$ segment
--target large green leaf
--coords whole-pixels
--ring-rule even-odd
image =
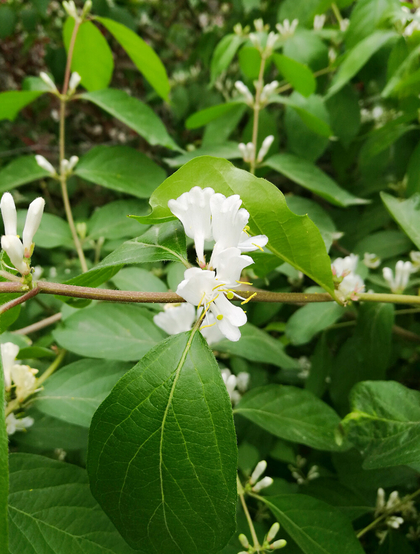
[[[381,192],[381,197],[387,209],[396,222],[400,225],[403,230],[416,246],[420,250],[420,194],[416,193],[408,199],[402,200],[384,192]]]
[[[279,71],[283,76],[293,87],[299,93],[306,97],[314,93],[316,89],[316,80],[311,70],[305,65],[293,59],[283,55],[275,53],[273,59]]]
[[[336,451],[343,449],[335,442],[335,432],[341,420],[332,408],[308,391],[295,387],[272,384],[267,386],[256,388],[245,394],[235,409],[235,413],[240,414],[274,435],[287,440],[307,445],[322,450]]]
[[[44,93],[43,91],[9,91],[0,93],[0,121],[6,119],[13,122],[20,110],[27,106]]]
[[[63,347],[82,356],[93,357],[110,360],[135,361],[139,359],[162,339],[164,335],[162,331],[154,325],[149,312],[145,309],[134,305],[99,304],[95,306],[75,313],[66,319],[61,326],[54,330],[53,334],[56,341]]]
[[[8,502],[9,480],[8,455],[8,436],[6,431],[5,412],[4,408],[5,402],[5,393],[3,369],[1,359],[0,360],[0,405],[2,408],[0,411],[0,551],[7,553],[8,551]]]
[[[329,251],[337,231],[335,224],[328,212],[315,201],[304,197],[293,195],[288,195],[286,198],[287,204],[291,211],[298,215],[308,215],[318,228],[322,236],[328,252]]]
[[[219,351],[242,357],[251,361],[271,364],[284,369],[299,369],[299,362],[287,355],[281,342],[275,339],[268,334],[248,322],[245,326],[241,327],[241,338],[236,342],[229,341],[226,339],[212,346],[213,349]]]
[[[234,109],[238,107],[238,102],[227,102],[229,103],[220,104],[206,108],[195,113],[188,118],[185,125],[187,129],[194,129],[206,125],[212,121],[228,113]]]
[[[134,32],[126,26],[111,19],[103,17],[95,17],[103,25],[104,25],[125,50],[133,62],[150,84],[163,99],[167,101],[170,89],[170,85],[165,68],[160,59],[153,49],[142,39]]]
[[[185,234],[181,225],[177,222],[171,222],[160,225],[155,225],[139,237],[128,241],[124,243],[108,256],[94,269],[113,266],[123,264],[135,264],[162,261],[176,261],[188,266],[186,258]]]
[[[155,189],[166,177],[165,171],[144,154],[132,148],[125,146],[96,146],[81,158],[73,173],[93,183],[141,198],[149,198]]]
[[[333,135],[333,132],[329,125],[328,118],[329,120],[328,113],[325,108],[323,101],[319,96],[313,95],[307,99],[295,91],[291,96],[277,95],[272,95],[270,98],[270,103],[278,103],[283,104],[295,111],[309,130],[323,137],[329,137]]]
[[[35,159],[35,156],[26,156],[17,158],[0,170],[0,193],[9,191],[21,185],[32,182],[38,179],[44,178],[49,176],[49,173],[38,165]]]
[[[392,11],[400,11],[399,0],[359,0],[356,4],[351,14],[350,24],[345,36],[345,40],[347,48],[353,48],[359,42],[372,34],[375,28],[385,27],[389,25],[389,18],[392,14]]]
[[[64,246],[72,248],[74,244],[69,225],[65,220],[55,215],[47,213],[44,213],[35,238],[37,247],[46,248],[55,248],[59,246]],[[18,210],[18,232],[21,237],[26,218],[27,210]]]
[[[226,141],[222,142],[216,142],[212,144],[206,144],[199,148],[172,158],[165,158],[165,162],[171,167],[178,168],[195,158],[205,156],[219,157],[230,160],[237,159],[241,159],[242,155],[238,147],[238,143],[233,141]]]
[[[364,554],[364,551],[354,532],[349,519],[336,508],[322,501],[303,494],[291,494],[268,497],[259,497],[272,512],[276,519],[299,546],[305,554]]]
[[[343,207],[353,205],[366,204],[368,201],[356,197],[342,188],[330,177],[314,164],[295,155],[286,153],[276,154],[265,160],[264,165],[272,168],[307,189],[324,198],[333,204]]]
[[[161,145],[167,148],[180,151],[180,149],[167,132],[163,123],[150,107],[139,100],[131,96],[125,92],[125,90],[109,89],[80,94],[80,98],[87,100],[95,104],[124,123],[148,141],[152,145]]]
[[[393,229],[389,229],[369,234],[359,241],[353,248],[353,253],[357,254],[363,258],[364,253],[374,253],[383,260],[387,259],[407,253],[411,249],[412,245],[410,241],[405,234],[400,231]]]
[[[90,492],[86,471],[76,465],[59,462],[43,456],[21,453],[15,453],[10,455],[10,485],[9,508],[10,532],[10,554],[71,554],[134,554],[133,550],[125,543],[95,501]]]
[[[330,97],[336,93],[358,73],[359,71],[376,52],[391,41],[396,39],[399,36],[393,31],[384,31],[378,30],[369,35],[358,43],[357,45],[348,52],[345,58],[333,80],[332,84],[326,96]]]
[[[216,191],[226,195],[239,194],[245,207],[250,213],[250,222],[251,232],[255,234],[263,233],[269,237],[268,248],[276,255],[310,277],[334,296],[334,288],[329,258],[322,237],[313,222],[306,216],[297,216],[290,211],[283,195],[275,186],[263,179],[259,179],[247,172],[236,168],[226,160],[208,157],[202,157],[191,161],[162,183],[151,196],[150,203],[153,211],[149,216],[137,218],[144,223],[166,221],[174,218],[167,205],[170,199],[179,197],[183,193],[190,190],[192,186],[211,187]]]
[[[345,312],[345,308],[333,303],[318,304],[314,303],[305,305],[299,309],[287,320],[285,333],[287,337],[293,345],[298,345],[305,344],[311,341],[314,336],[323,330],[331,326],[342,317]]]
[[[109,85],[112,76],[114,65],[112,53],[106,40],[103,35],[93,23],[89,21],[84,21],[80,26],[77,33],[71,64],[71,70],[77,72],[81,77],[81,84],[89,91],[104,89]],[[63,28],[63,38],[65,47],[68,52],[75,23],[74,19],[70,17],[66,21]]]
[[[35,403],[38,410],[48,415],[75,425],[89,427],[93,414],[117,382],[132,365],[126,363],[105,360],[82,359],[62,368],[47,380],[41,393],[36,396]]]
[[[143,553],[158,552],[177,554],[217,553],[224,547],[235,530],[237,453],[231,406],[219,369],[212,353],[201,335],[193,331],[168,338],[149,353],[127,375],[122,378],[95,414],[91,426],[88,459],[88,470],[93,494],[129,544]]]
[[[245,38],[235,34],[228,34],[222,38],[215,48],[211,62],[211,82],[213,85],[220,73],[226,70],[232,61],[238,49],[245,40]]]
[[[88,239],[97,239],[101,237],[108,239],[117,239],[136,236],[147,230],[148,226],[142,225],[132,218],[127,217],[131,214],[147,213],[148,209],[148,203],[136,199],[126,200],[118,200],[107,204],[97,209],[96,209],[88,223]]]
[[[418,464],[420,459],[420,392],[409,389],[394,381],[364,381],[356,385],[351,392],[351,399],[352,412],[345,417],[341,424],[344,431],[351,441],[361,452],[365,458],[363,466],[367,469],[390,467],[400,465]]]

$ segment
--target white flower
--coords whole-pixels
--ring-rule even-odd
[[[73,169],[79,160],[80,159],[76,156],[71,156],[70,160],[62,159],[60,165],[60,169],[61,175],[66,175],[66,176],[71,174]]]
[[[216,318],[219,329],[224,336],[232,341],[238,341],[241,335],[238,327],[245,324],[247,320],[245,312],[239,307],[235,306],[229,302],[221,288],[223,288],[226,284],[217,279],[214,271],[207,270],[203,270],[199,268],[190,268],[185,271],[184,275],[184,279],[179,285],[176,292],[188,302],[196,306],[203,306],[206,311],[210,310]]]
[[[236,380],[236,376],[232,374],[231,373],[229,369],[225,369],[221,371],[222,378],[224,382],[230,398],[232,399],[232,394],[234,393],[236,386],[237,381]]]
[[[242,256],[239,248],[231,247],[220,250],[222,251],[215,257],[214,262],[217,269],[217,279],[222,282],[225,283],[228,288],[235,288],[239,283],[241,274],[244,268],[254,263],[252,258],[246,255]]]
[[[255,154],[255,148],[254,143],[250,142],[246,144],[242,143],[238,143],[238,147],[241,153],[242,157],[245,162],[250,163],[254,160]]]
[[[237,388],[240,393],[245,393],[248,388],[250,380],[250,374],[246,372],[240,372],[236,377],[236,384]]]
[[[246,104],[252,107],[254,103],[254,98],[252,94],[248,88],[243,82],[239,80],[235,82],[235,87],[238,91],[238,92],[244,96]]]
[[[359,275],[351,274],[346,276],[338,286],[338,291],[342,294],[343,300],[350,299],[356,299],[358,294],[364,292],[365,285],[363,279]]]
[[[278,81],[275,80],[270,83],[266,84],[263,88],[261,92],[260,99],[260,105],[263,106],[267,103],[271,95],[275,92],[279,85]]]
[[[331,64],[335,62],[337,58],[337,52],[334,47],[330,47],[328,50],[328,57],[329,61]]]
[[[382,260],[375,254],[365,252],[363,261],[364,263],[368,268],[375,269],[380,265]]]
[[[389,287],[393,293],[400,294],[404,291],[408,284],[410,275],[414,269],[410,261],[404,262],[400,260],[396,263],[395,270],[395,279],[392,269],[388,267],[383,268],[383,276]]]
[[[56,171],[55,169],[49,161],[44,157],[40,155],[36,155],[35,158],[38,165],[45,170],[52,176],[56,176]]]
[[[79,73],[77,72],[73,72],[70,77],[69,84],[68,94],[72,95],[75,91],[79,85],[81,81],[81,77]]]
[[[261,50],[261,44],[260,35],[256,33],[250,33],[249,36],[250,41],[252,42],[253,46],[259,50]]]
[[[321,14],[319,15],[315,15],[313,26],[314,30],[318,30],[317,31],[322,29],[325,23],[326,19],[326,15],[325,14]]]
[[[251,475],[250,480],[250,485],[254,485],[263,474],[265,471],[267,467],[267,461],[263,460],[259,462],[258,463]]]
[[[278,39],[280,35],[274,32],[270,32],[267,37],[266,45],[265,50],[265,55],[269,55],[271,54]]]
[[[411,251],[410,253],[410,257],[413,265],[413,269],[415,268],[419,268],[420,266],[420,252],[416,251]]]
[[[267,535],[267,542],[271,542],[276,536],[280,528],[280,526],[278,522],[275,522],[271,527]]]
[[[192,304],[186,303],[180,304],[166,304],[164,307],[164,311],[157,314],[153,317],[154,323],[160,328],[164,330],[167,334],[172,335],[191,330],[196,317],[196,309]]]
[[[357,267],[358,261],[358,255],[351,254],[344,258],[337,258],[332,264],[332,271],[334,276],[338,278],[344,277],[352,273],[355,273]]]
[[[22,402],[30,393],[34,391],[36,380],[35,376],[39,371],[30,367],[26,365],[15,364],[12,369],[12,379],[16,387],[16,395],[19,402]]]
[[[345,32],[349,26],[350,22],[350,20],[348,19],[343,19],[339,22],[340,30],[340,31]]]
[[[254,492],[258,492],[265,488],[266,488],[272,485],[273,481],[274,480],[270,477],[266,476],[253,487],[252,489]]]
[[[15,205],[14,200],[11,194],[7,192],[8,193],[3,194],[0,205],[4,226],[5,231],[5,235],[17,235],[17,213]]]
[[[276,27],[279,32],[283,37],[284,38],[288,38],[294,35],[294,34],[299,22],[298,19],[295,19],[290,23],[288,19],[285,19],[282,24],[280,23],[277,24]]]
[[[402,517],[396,516],[392,516],[386,519],[386,525],[394,529],[398,529],[404,522],[404,520]]]
[[[79,18],[78,15],[76,6],[74,0],[70,0],[68,1],[64,1],[62,2],[62,6],[69,16],[77,20]]]
[[[1,344],[1,358],[3,370],[5,386],[6,391],[10,390],[12,382],[12,370],[15,363],[16,356],[18,355],[19,350],[19,346],[13,343],[9,342]]]
[[[217,320],[213,314],[207,311],[206,318],[206,324],[200,328],[200,332],[206,340],[209,346],[210,346],[219,342],[225,338],[221,332],[217,324]]]
[[[271,544],[271,549],[276,550],[276,549],[280,549],[286,546],[287,545],[287,541],[284,539],[279,539]]]
[[[362,278],[355,273],[358,262],[358,255],[351,254],[344,258],[337,258],[332,264],[332,270],[336,283],[338,283],[338,291],[343,301],[350,299],[354,300],[359,293],[363,292],[365,286]]]
[[[262,18],[260,18],[253,21],[254,25],[255,28],[257,32],[264,32],[265,28],[264,23]]]
[[[43,72],[40,72],[40,77],[47,86],[50,92],[54,93],[58,93],[58,91],[54,82],[47,73]]]
[[[24,256],[28,259],[31,255],[33,250],[33,240],[34,236],[38,229],[41,222],[42,217],[45,205],[45,200],[41,197],[37,197],[29,206],[24,227],[23,234],[23,238]]]
[[[204,241],[212,239],[211,226],[210,198],[215,194],[213,189],[209,188],[202,189],[196,186],[176,199],[169,200],[168,205],[173,214],[182,221],[186,235],[194,240],[195,247],[200,264],[205,265],[204,250]]]
[[[32,426],[34,422],[34,419],[30,417],[26,417],[18,419],[12,412],[6,418],[6,430],[8,435],[13,435],[17,431],[23,431]]]
[[[10,259],[13,265],[22,275],[26,275],[30,273],[30,268],[28,264],[24,261],[24,248],[22,243],[17,235],[3,235],[1,239],[1,243],[2,249],[6,252]]]
[[[258,154],[257,161],[257,162],[261,163],[268,152],[274,140],[274,136],[272,135],[268,135],[264,140]]]

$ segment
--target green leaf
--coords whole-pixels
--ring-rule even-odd
[[[241,327],[241,337],[239,341],[235,342],[224,340],[212,346],[214,350],[228,353],[233,355],[242,357],[253,362],[259,362],[271,364],[284,369],[300,369],[298,361],[290,357],[284,352],[284,348],[281,342],[275,339],[268,334],[248,322],[245,326]]]
[[[409,196],[417,192],[420,193],[420,141],[413,151],[410,157],[407,168],[407,177],[406,194]]]
[[[403,62],[399,64],[396,70],[381,93],[384,98],[388,98],[398,92],[408,84],[411,84],[410,77],[418,76],[417,72],[410,75],[410,71],[413,69],[417,69],[420,50],[420,46],[416,46],[408,55]]]
[[[145,233],[139,237],[128,241],[124,243],[101,262],[96,268],[100,268],[123,264],[135,264],[162,261],[179,261],[186,265],[188,264],[186,257],[185,234],[182,226],[177,221],[160,225],[156,225],[151,228]],[[139,216],[133,216],[138,220],[143,219]]]
[[[350,24],[345,36],[346,45],[348,49],[354,46],[363,39],[372,34],[375,28],[385,27],[389,26],[389,18],[394,10],[400,12],[400,7],[399,0],[359,0],[351,13]]]
[[[295,90],[304,96],[307,97],[314,93],[316,89],[316,80],[311,70],[305,65],[293,59],[283,55],[275,53],[273,59],[279,71],[288,82],[292,85]]]
[[[127,27],[110,19],[102,17],[96,17],[95,19],[105,26],[108,30],[121,45],[135,65],[158,94],[167,101],[170,90],[170,85],[165,68],[160,59],[153,49],[141,38],[137,34]]]
[[[274,435],[284,439],[302,444],[321,450],[336,451],[343,450],[335,441],[335,432],[340,422],[340,418],[332,408],[308,391],[296,387],[272,384],[266,386],[253,389],[245,394],[234,410],[234,414],[240,414]]]
[[[222,116],[228,113],[238,106],[238,102],[229,102],[224,104],[220,104],[206,108],[195,113],[188,118],[185,125],[187,129],[195,129],[201,127]]]
[[[166,177],[165,171],[143,153],[127,146],[96,146],[80,159],[74,171],[76,175],[93,183],[98,184],[110,189],[129,194],[141,198],[149,198],[155,189]]]
[[[360,150],[359,159],[361,166],[367,166],[371,163],[373,158],[397,142],[402,137],[409,132],[418,130],[418,125],[412,124],[414,125],[398,124],[397,119],[372,132]]]
[[[311,341],[315,335],[334,324],[342,317],[345,312],[344,308],[334,303],[312,303],[300,308],[287,320],[285,333],[287,337],[293,345],[298,345],[305,344]]]
[[[375,254],[382,259],[387,259],[407,253],[412,247],[411,241],[407,238],[405,234],[397,230],[384,230],[373,233],[360,240],[353,248],[353,252],[363,257],[366,252]]]
[[[276,519],[299,546],[305,554],[364,554],[364,551],[354,532],[349,519],[337,509],[324,502],[302,494],[291,494],[269,497],[258,497],[272,512]]]
[[[358,134],[361,124],[359,98],[353,87],[347,85],[333,96],[329,98],[326,104],[330,115],[331,126],[335,135],[343,142],[344,146],[348,147],[351,142]]]
[[[241,159],[242,155],[238,147],[238,143],[231,141],[222,142],[204,145],[197,149],[173,158],[165,158],[165,162],[171,167],[177,168],[184,165],[193,159],[204,156],[218,157],[230,160],[233,159]]]
[[[8,501],[9,479],[8,456],[8,436],[6,430],[5,412],[4,407],[6,401],[5,398],[5,391],[3,369],[1,359],[0,360],[0,405],[2,408],[0,411],[0,552],[9,553],[8,544]]]
[[[300,215],[308,215],[318,228],[322,236],[328,252],[333,241],[334,235],[337,231],[335,224],[328,213],[316,202],[312,200],[298,196],[288,195],[286,198],[287,204],[293,213]]]
[[[48,415],[72,424],[89,428],[93,414],[120,378],[131,368],[131,364],[106,360],[82,359],[62,368],[47,380],[42,390],[35,398],[35,404],[38,410]]]
[[[151,272],[143,268],[137,267],[130,267],[120,270],[117,275],[112,279],[117,288],[121,290],[129,290],[143,292],[165,292],[168,290],[164,282]],[[185,266],[180,266],[184,269],[185,271]]]
[[[174,218],[167,205],[168,201],[191,189],[193,184],[202,188],[211,187],[216,191],[226,195],[239,194],[243,202],[243,206],[250,212],[250,227],[253,234],[265,233],[269,239],[268,248],[277,256],[309,276],[334,295],[334,290],[330,262],[321,235],[312,221],[306,216],[296,216],[288,209],[284,196],[275,186],[263,179],[259,179],[247,172],[236,168],[225,160],[208,157],[202,157],[191,161],[162,183],[151,196],[150,203],[153,211],[149,216],[137,218],[144,223],[165,221]],[[266,206],[270,206],[271,210],[267,213]]]
[[[163,123],[150,107],[139,100],[131,96],[122,90],[109,89],[80,94],[79,98],[87,100],[97,105],[108,113],[124,123],[144,138],[152,145],[160,145],[173,150],[181,150],[169,135]]]
[[[87,554],[135,554],[133,550],[126,545],[93,498],[90,492],[86,471],[72,464],[67,464],[34,454],[16,453],[10,455],[10,486],[9,507],[10,531],[10,554],[80,553]]]
[[[15,10],[11,7],[3,4],[0,8],[0,39],[4,39],[13,33],[15,28],[17,18]]]
[[[349,51],[334,78],[331,86],[327,94],[328,98],[335,94],[354,77],[373,55],[381,48],[387,44],[392,40],[394,40],[399,36],[393,31],[382,31],[378,30],[370,34]]]
[[[264,165],[272,168],[305,188],[327,200],[333,204],[343,207],[354,205],[366,204],[368,201],[355,196],[343,189],[330,177],[314,164],[310,162],[292,154],[283,153],[277,154],[265,160]]]
[[[328,122],[328,113],[325,108],[323,101],[319,96],[314,95],[307,99],[299,94],[298,92],[294,92],[290,97],[279,95],[272,95],[270,98],[270,103],[278,103],[286,105],[296,111],[302,121],[309,130],[323,137],[331,137],[333,134]]]
[[[401,200],[390,195],[384,192],[381,192],[381,198],[390,214],[416,246],[420,250],[420,194],[416,193],[406,200]]]
[[[235,530],[237,448],[230,401],[218,367],[213,355],[201,335],[193,331],[168,338],[149,353],[127,375],[122,378],[95,414],[91,426],[88,456],[88,470],[93,494],[128,543],[142,553],[161,552],[176,554],[217,553],[224,547]]]
[[[97,209],[96,209],[88,223],[88,239],[97,239],[101,237],[108,239],[118,239],[136,236],[147,230],[148,226],[140,224],[132,218],[128,217],[131,213],[139,214],[148,212],[148,203],[138,200],[132,199],[130,200],[118,200],[107,204]]]
[[[211,84],[213,85],[219,75],[228,68],[234,57],[238,49],[245,40],[243,37],[235,34],[228,34],[222,38],[222,39],[215,48],[211,62],[210,72],[211,70]]]
[[[98,304],[90,308],[79,311],[70,316],[57,328],[53,332],[54,339],[64,348],[82,356],[112,360],[129,361],[135,361],[141,358],[158,342],[163,338],[164,334],[153,323],[150,312],[144,308],[133,305]]]
[[[71,248],[74,246],[72,235],[68,224],[64,219],[52,214],[44,213],[39,227],[36,233],[35,238],[36,246],[38,247],[50,249],[60,246],[65,246]],[[23,229],[26,218],[27,210],[18,210],[18,233],[22,236]]]
[[[0,170],[0,193],[12,190],[17,187],[49,176],[48,172],[42,168],[36,163],[35,156],[26,156],[17,158],[11,162],[5,167]]]
[[[365,457],[363,467],[367,469],[390,467],[400,465],[418,464],[420,457],[420,392],[409,389],[394,381],[364,381],[356,385],[352,390],[350,398],[352,410],[342,421],[341,425],[346,435]]]
[[[0,93],[0,121],[6,119],[12,121],[15,119],[20,111],[44,93],[41,91],[9,91]]]
[[[91,21],[84,21],[80,26],[77,33],[71,64],[71,68],[73,72],[77,72],[81,77],[81,84],[89,91],[93,91],[107,88],[111,80],[114,67],[113,56],[110,48],[106,40],[103,35]],[[63,28],[63,40],[67,53],[68,53],[75,22],[73,18],[69,17],[66,21]]]

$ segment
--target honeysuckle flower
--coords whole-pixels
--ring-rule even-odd
[[[355,273],[357,267],[358,261],[358,255],[351,254],[344,258],[337,258],[332,264],[332,271],[334,276],[338,278],[343,278],[352,273]]]
[[[344,278],[338,287],[338,292],[341,293],[342,300],[346,300],[350,299],[355,300],[357,299],[357,295],[363,292],[365,288],[364,280],[358,275],[354,274],[350,274]]]
[[[60,165],[60,171],[62,175],[66,175],[66,176],[71,174],[73,169],[79,160],[80,159],[76,156],[71,156],[70,160],[62,159]]]
[[[258,32],[263,32],[269,28],[269,26],[268,25],[264,25],[264,22],[262,18],[260,18],[253,21],[255,29]]]
[[[394,529],[397,529],[404,523],[404,519],[402,517],[396,516],[390,516],[390,517],[386,519],[386,525]]]
[[[320,15],[315,15],[314,20],[313,26],[314,30],[321,30],[324,26],[326,19],[326,15],[324,14],[318,14]]]
[[[26,275],[30,273],[30,268],[24,259],[24,248],[22,243],[17,235],[3,235],[1,239],[1,245],[2,249],[6,252],[9,257],[12,264],[22,275]]]
[[[238,143],[238,147],[241,153],[243,159],[246,163],[250,163],[253,161],[255,154],[255,148],[254,143],[250,142],[246,144],[242,143]]]
[[[374,269],[378,268],[381,263],[382,260],[375,254],[366,252],[364,255],[363,263],[370,269]]]
[[[410,258],[413,265],[413,269],[415,269],[420,267],[420,252],[416,251],[411,251],[410,254]]]
[[[81,81],[81,77],[79,73],[74,71],[71,75],[69,82],[68,94],[72,95],[75,91],[79,85]]]
[[[276,536],[278,533],[280,528],[280,524],[277,522],[275,522],[271,527],[267,535],[267,542],[271,542]]]
[[[173,214],[182,221],[186,235],[194,240],[195,247],[200,265],[205,265],[204,250],[204,241],[212,239],[210,201],[211,197],[215,194],[213,189],[209,187],[204,189],[196,186],[176,199],[169,200],[168,205]]]
[[[341,19],[339,23],[340,31],[345,32],[349,26],[350,24],[350,20],[348,19]]]
[[[266,84],[263,88],[261,92],[260,99],[260,105],[263,106],[268,102],[271,95],[275,92],[279,85],[278,81],[275,80],[270,83]]]
[[[250,374],[246,372],[240,372],[236,377],[236,386],[239,392],[242,394],[246,392],[248,388],[250,380]]]
[[[19,402],[21,402],[32,392],[34,392],[34,387],[36,382],[36,378],[35,376],[38,372],[38,370],[26,365],[15,364],[12,369],[12,379],[16,387],[16,395]]]
[[[253,492],[259,492],[265,488],[270,487],[273,483],[273,479],[270,477],[266,476],[258,482],[252,488]]]
[[[227,284],[215,278],[215,272],[198,268],[190,268],[185,271],[184,275],[184,279],[179,285],[176,292],[188,302],[196,306],[203,306],[205,311],[210,310],[216,318],[216,324],[223,335],[231,341],[238,341],[241,335],[238,327],[245,324],[247,320],[246,314],[242,309],[231,304],[225,295],[223,288]]]
[[[242,546],[247,549],[249,548],[250,544],[246,536],[247,535],[241,534],[238,537],[239,541],[240,541]]]
[[[242,81],[238,80],[239,81],[236,81],[234,85],[238,92],[244,96],[245,100],[245,102],[247,105],[252,107],[254,103],[254,98],[252,94],[248,88]]]
[[[27,258],[30,258],[32,254],[34,245],[33,240],[34,236],[38,229],[41,222],[42,217],[45,205],[45,201],[42,197],[38,197],[29,205],[22,237],[23,237],[24,256]]]
[[[200,332],[206,340],[209,346],[210,346],[219,342],[225,338],[217,325],[217,321],[215,317],[211,312],[207,312],[206,316],[206,324],[200,328]],[[200,315],[201,311],[197,314]]]
[[[286,546],[287,545],[287,541],[284,539],[280,539],[276,541],[275,541],[272,543],[270,548],[273,550],[280,549]]]
[[[12,381],[12,372],[16,357],[19,351],[19,346],[10,342],[1,344],[1,358],[4,376],[5,390],[8,391],[11,389]]]
[[[48,74],[44,72],[40,72],[40,74],[39,75],[42,80],[47,86],[50,92],[57,94],[58,92],[57,88],[54,82]]]
[[[251,475],[250,480],[250,484],[253,485],[256,483],[266,470],[267,466],[267,462],[265,460],[261,460],[256,466]]]
[[[353,300],[357,299],[357,295],[363,291],[365,286],[362,278],[355,273],[358,261],[358,255],[351,254],[344,258],[337,258],[332,264],[332,271],[339,295],[343,301],[351,299]]]
[[[62,2],[62,5],[67,14],[71,17],[77,20],[79,18],[74,0],[66,0]]]
[[[299,23],[298,19],[294,19],[291,23],[288,19],[285,19],[282,24],[280,23],[276,24],[276,27],[278,31],[283,38],[289,38],[294,35],[296,29]]]
[[[196,317],[196,309],[192,304],[186,303],[179,304],[166,304],[164,307],[164,311],[157,314],[153,317],[154,323],[160,328],[164,330],[167,334],[172,335],[191,330]]]
[[[38,165],[45,170],[52,176],[57,176],[56,171],[55,169],[49,161],[44,157],[40,155],[36,155],[35,158]]]
[[[258,163],[262,162],[264,158],[268,152],[274,140],[274,136],[272,135],[268,135],[264,140],[260,149],[257,157],[257,161]]]
[[[24,431],[30,427],[34,424],[34,419],[30,417],[18,418],[12,413],[6,417],[6,431],[8,435],[13,435],[17,431]]]
[[[5,235],[17,235],[17,213],[15,205],[14,200],[11,194],[7,192],[8,193],[3,194],[0,204],[1,212],[3,220],[4,225]]]
[[[212,258],[214,265],[213,267],[217,268],[217,279],[222,282],[225,283],[228,288],[233,288],[238,286],[243,269],[254,263],[253,259],[249,256],[242,256],[239,248],[231,247],[220,250],[219,254]]]
[[[389,287],[393,293],[400,294],[405,290],[408,284],[411,272],[412,274],[413,267],[410,261],[404,262],[400,260],[396,263],[395,270],[395,279],[394,277],[394,273],[392,269],[388,267],[383,267],[383,276]]]
[[[268,34],[265,49],[265,54],[266,56],[271,54],[278,39],[279,39],[280,35],[272,31]]]
[[[224,382],[230,398],[232,399],[232,396],[235,390],[236,386],[236,376],[231,373],[229,369],[225,369],[221,371],[222,378]]]

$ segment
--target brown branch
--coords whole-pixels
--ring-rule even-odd
[[[33,288],[21,296],[10,301],[0,306],[0,314],[2,314],[11,309],[23,303],[33,297],[39,294],[40,290],[36,287]]]

